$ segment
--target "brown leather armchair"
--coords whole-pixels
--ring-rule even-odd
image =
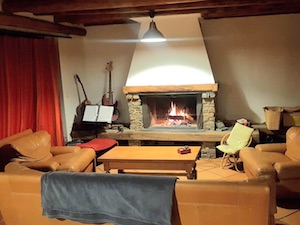
[[[95,157],[96,155],[94,150],[90,148],[81,148],[77,146],[51,146],[51,135],[45,130],[34,132],[30,129],[7,138],[0,141],[0,171],[5,171],[5,167],[9,162],[14,161],[32,169],[43,171],[58,171],[81,172],[90,172],[94,170]]]
[[[286,136],[286,143],[282,143],[260,144],[256,145],[255,148],[243,148],[240,152],[240,158],[243,160],[244,170],[248,177],[258,177],[266,175],[271,176],[276,182],[276,192],[277,198],[300,198],[300,127],[292,127],[288,129]]]

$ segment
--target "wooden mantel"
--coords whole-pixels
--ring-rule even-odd
[[[143,141],[141,140],[170,141],[176,141],[197,142],[220,142],[224,135],[228,134],[230,132],[229,130],[225,131],[207,131],[203,132],[199,131],[191,131],[187,132],[181,131],[146,131],[148,130],[134,131],[125,129],[123,132],[119,132],[116,130],[107,130],[104,132],[97,133],[99,138],[111,138],[117,140],[126,140],[130,141],[135,140]],[[253,132],[252,137],[254,142],[259,144],[259,132],[257,129]]]
[[[162,93],[181,92],[210,92],[208,91],[217,92],[218,90],[218,85],[219,84],[216,83],[212,84],[201,84],[181,85],[177,85],[157,86],[124,86],[123,89],[124,94],[127,94],[132,93],[130,94],[139,93]]]

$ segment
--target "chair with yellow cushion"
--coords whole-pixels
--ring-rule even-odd
[[[253,128],[245,126],[241,124],[237,123],[236,122],[231,132],[224,135],[220,143],[217,147],[222,153],[223,151],[223,155],[220,166],[222,168],[234,166],[237,171],[239,171],[238,167],[237,166],[237,162],[239,158],[239,152],[241,149],[250,145],[252,141],[252,134],[254,130]]]

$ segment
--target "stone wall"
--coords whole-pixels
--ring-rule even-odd
[[[204,92],[206,93],[202,93],[202,111],[203,127],[204,131],[211,131],[215,130],[215,111],[216,113],[215,106],[215,93],[213,92]]]
[[[143,121],[142,103],[139,95],[135,94],[128,94],[127,93],[126,98],[128,102],[129,113],[130,121],[130,129],[133,130],[141,130],[144,128]]]

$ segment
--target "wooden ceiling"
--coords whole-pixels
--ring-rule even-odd
[[[65,34],[81,35],[85,35],[84,28],[78,28],[73,26],[81,26],[103,25],[132,23],[131,18],[144,17],[149,16],[149,11],[154,10],[156,16],[181,14],[200,13],[203,19],[213,19],[239,17],[282,14],[296,13],[300,13],[300,0],[196,0],[192,1],[184,0],[21,0],[3,0],[2,7],[3,12],[0,16],[0,26],[3,25],[2,19],[6,16],[13,20],[15,13],[24,12],[32,13],[37,18],[40,16],[49,15],[53,16],[54,21],[53,25],[61,26],[58,33],[62,32],[63,26],[69,29]],[[19,20],[27,19],[20,17]],[[66,23],[72,26],[65,26]],[[49,23],[47,26],[51,26]]]

